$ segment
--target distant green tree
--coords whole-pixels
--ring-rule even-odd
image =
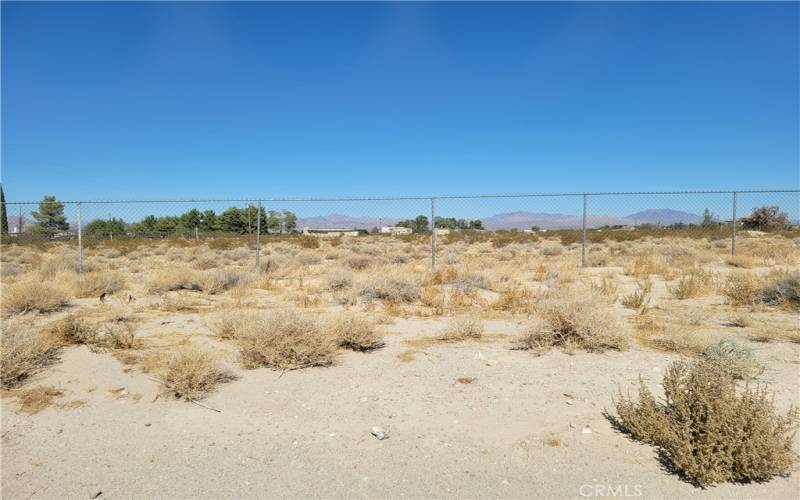
[[[159,217],[156,221],[154,225],[154,232],[164,235],[174,233],[182,229],[180,218],[175,216],[167,216],[163,217]]]
[[[713,214],[707,207],[704,211],[703,216],[703,220],[701,224],[701,226],[707,228],[716,225],[715,221],[714,220]]]
[[[291,233],[296,230],[297,224],[297,216],[292,212],[287,210],[282,211],[283,218],[283,228],[286,233]]]
[[[481,220],[473,220],[469,221],[469,229],[482,230],[484,229]]]
[[[156,232],[156,228],[157,218],[153,215],[148,215],[142,219],[142,221],[135,223],[131,225],[131,229],[134,233],[147,234],[151,234]]]
[[[86,234],[94,236],[119,235],[127,234],[127,226],[123,220],[118,218],[112,218],[107,220],[101,219],[95,219],[85,226],[84,231]]]
[[[245,234],[247,231],[247,222],[244,210],[237,207],[230,207],[218,215],[218,224],[221,231],[230,233]]]
[[[187,230],[193,230],[196,228],[200,228],[202,220],[202,214],[197,208],[193,208],[180,216],[180,226]]]
[[[36,218],[37,224],[35,231],[48,237],[52,237],[59,232],[69,230],[69,225],[64,214],[64,204],[58,201],[55,196],[48,196],[43,197],[39,204],[39,210],[31,212],[35,220]]]
[[[8,223],[6,207],[6,203],[3,188],[1,183],[0,186],[0,234],[8,234]]]
[[[209,209],[204,211],[201,216],[200,223],[200,230],[205,231],[215,231],[219,230],[217,219],[217,216],[214,210]]]
[[[403,227],[410,228],[413,233],[417,234],[424,233],[429,231],[429,220],[425,215],[420,215],[413,219],[402,220],[397,223],[397,227]]]

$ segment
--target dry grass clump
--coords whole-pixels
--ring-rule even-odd
[[[4,388],[15,387],[37,372],[51,363],[56,359],[58,349],[54,344],[49,336],[38,331],[31,330],[29,326],[13,321],[5,321],[1,332],[2,344],[2,350],[0,350],[0,385]]]
[[[360,288],[359,295],[366,300],[378,300],[395,303],[412,302],[416,300],[419,296],[419,288],[417,283],[411,280],[393,273],[377,272],[366,279]]]
[[[264,366],[282,370],[289,370],[313,366],[326,366],[333,363],[337,347],[335,340],[331,335],[327,335],[319,321],[315,317],[291,311],[273,311],[250,316],[249,320],[239,322],[233,326],[233,338],[238,344],[242,364],[247,368],[254,368]]]
[[[475,340],[479,339],[483,336],[485,329],[482,319],[472,316],[462,316],[454,318],[450,321],[446,329],[437,338],[440,340],[448,342],[458,342],[468,340]]]
[[[625,307],[631,309],[641,309],[646,307],[649,302],[652,288],[652,281],[648,278],[637,281],[637,290],[629,294],[621,296],[621,304]]]
[[[320,247],[320,238],[309,235],[303,235],[295,240],[300,247],[304,248],[315,249]]]
[[[762,373],[764,369],[764,365],[759,362],[752,350],[731,340],[722,340],[719,342],[708,346],[704,349],[703,354],[704,358],[710,362],[717,364],[726,372],[735,379],[750,379],[755,377]]]
[[[659,308],[646,309],[634,318],[634,323],[636,331],[636,336],[640,343],[653,349],[690,355],[696,355],[702,353],[707,346],[716,340],[716,336],[706,330],[699,329],[701,322],[693,314],[691,310],[663,310]]]
[[[794,272],[788,273],[779,273],[769,278],[767,282],[760,290],[760,300],[765,304],[775,306],[783,306],[796,310],[800,309],[800,272]]]
[[[491,309],[512,312],[526,313],[530,311],[533,292],[531,289],[513,280],[505,289],[501,291],[499,296],[490,305]]]
[[[663,258],[654,255],[651,253],[647,252],[638,255],[631,261],[625,265],[624,270],[625,274],[637,277],[648,277],[652,275],[664,275],[669,273],[669,267]]]
[[[54,342],[60,345],[68,345],[97,344],[99,331],[94,326],[79,318],[75,314],[71,314],[49,325],[48,332],[51,335]]]
[[[618,285],[612,276],[604,276],[599,283],[593,282],[595,281],[590,282],[590,288],[592,292],[596,297],[602,299],[605,303],[613,304],[616,300],[618,296]]]
[[[351,350],[364,352],[373,350],[384,346],[383,337],[383,332],[379,331],[370,321],[353,314],[343,314],[333,319],[327,326],[328,329],[340,346]]]
[[[359,256],[358,255],[347,258],[345,262],[351,269],[359,271],[368,268],[372,263],[372,259],[368,257],[364,256]]]
[[[136,338],[136,329],[135,325],[129,322],[116,322],[114,323],[108,323],[102,326],[101,330],[101,334],[98,338],[98,346],[113,350],[137,349],[141,346],[140,340]]]
[[[160,380],[163,385],[163,392],[178,399],[197,400],[202,398],[212,391],[217,384],[232,380],[232,376],[221,367],[217,359],[209,353],[194,347],[188,347],[172,352],[163,354],[150,364],[155,365],[152,371]]]
[[[599,300],[590,293],[582,293],[573,289],[551,291],[534,307],[540,318],[530,324],[526,333],[517,342],[517,348],[533,350],[540,353],[555,347],[560,347],[568,350],[581,349],[591,352],[601,352],[605,350],[624,350],[630,342],[626,327],[604,308]]]
[[[230,289],[244,282],[246,277],[238,270],[227,268],[229,269],[219,269],[206,272],[200,281],[199,288],[204,292],[210,294],[217,294]]]
[[[614,420],[619,427],[636,439],[658,447],[663,461],[687,480],[698,486],[706,486],[723,482],[765,481],[777,476],[787,476],[792,470],[797,458],[792,449],[793,434],[797,426],[798,412],[793,408],[785,415],[778,414],[766,386],[753,387],[748,385],[738,392],[733,377],[717,363],[705,359],[694,363],[676,362],[669,366],[663,380],[665,399],[664,403],[658,403],[644,384],[640,384],[638,401],[631,400],[620,394],[615,404],[619,418]]]
[[[126,281],[124,277],[121,273],[113,271],[96,271],[84,273],[80,277],[78,283],[78,296],[83,297],[98,297],[103,294],[110,295],[122,290],[126,285]]]
[[[734,306],[754,306],[759,300],[760,284],[759,280],[749,273],[745,272],[731,273],[722,284],[719,291],[725,298],[727,303]]]
[[[3,286],[2,297],[2,307],[4,311],[13,314],[29,312],[36,312],[43,313],[55,311],[69,304],[70,295],[67,288],[56,282],[44,282],[36,278],[27,278],[18,282]]]
[[[184,266],[168,266],[170,267],[161,268],[152,275],[148,281],[148,291],[151,293],[161,293],[169,291],[184,290],[201,290],[200,280],[202,275],[196,271]]]
[[[695,269],[679,277],[673,286],[667,286],[668,292],[677,299],[682,300],[701,296],[710,293],[713,283],[714,276],[710,273],[699,269]]]
[[[726,264],[732,267],[748,269],[754,267],[756,264],[753,258],[749,256],[743,255],[737,255],[735,256],[730,256],[725,260]]]
[[[339,291],[346,290],[352,287],[353,281],[353,273],[342,269],[337,269],[330,272],[326,278],[326,285],[328,290],[335,291]]]

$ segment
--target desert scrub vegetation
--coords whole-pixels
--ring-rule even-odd
[[[0,350],[0,380],[3,388],[12,388],[22,383],[31,376],[51,363],[56,359],[58,349],[52,341],[50,336],[46,334],[33,329],[31,325],[18,321],[4,321],[1,334],[2,342],[2,350]]]
[[[629,344],[629,337],[626,325],[613,316],[594,294],[572,288],[551,290],[535,303],[534,310],[537,316],[528,326],[525,333],[516,342],[516,348],[541,353],[555,347],[571,350],[580,349],[592,352],[601,352],[607,350],[625,350]]]
[[[85,273],[78,277],[76,276],[78,295],[80,297],[98,297],[104,294],[109,295],[113,294],[123,289],[126,285],[126,281],[124,277],[120,272],[114,271],[95,271]]]
[[[721,285],[719,291],[724,297],[727,303],[734,306],[753,306],[759,301],[760,282],[756,277],[747,272],[738,272],[729,274]]]
[[[481,319],[471,315],[466,315],[452,318],[445,329],[436,339],[447,342],[457,342],[469,340],[475,340],[480,339],[483,335],[485,330],[483,322]]]
[[[667,285],[667,290],[675,299],[682,300],[698,297],[709,293],[713,290],[714,280],[714,275],[706,271],[699,269],[694,269],[677,278],[673,285]]]
[[[246,368],[267,367],[280,370],[290,370],[314,366],[327,366],[333,363],[338,345],[333,336],[327,333],[318,319],[310,315],[297,313],[291,309],[250,314],[246,321],[238,321],[229,326],[234,340],[238,345],[241,361]]]
[[[800,272],[795,271],[793,272],[780,272],[768,277],[766,282],[760,290],[759,297],[761,301],[765,304],[773,306],[783,306],[793,310],[800,310]]]
[[[4,312],[14,314],[30,312],[46,313],[58,310],[70,303],[70,291],[61,284],[56,282],[44,282],[34,277],[28,277],[20,281],[3,286],[2,301],[2,308]]]
[[[333,318],[326,327],[340,347],[363,352],[374,350],[384,346],[383,336],[383,332],[376,328],[374,324],[368,320],[351,313],[346,313]]]
[[[196,347],[186,347],[176,351],[157,354],[155,359],[148,360],[148,369],[157,377],[162,384],[162,393],[167,394],[177,399],[192,400],[201,399],[214,390],[217,384],[227,382],[233,379],[232,375],[225,370],[213,355]]]
[[[792,449],[792,442],[798,421],[798,412],[794,407],[785,414],[778,414],[766,385],[737,387],[734,378],[720,364],[706,358],[690,363],[679,361],[669,366],[663,380],[665,398],[663,402],[657,401],[641,379],[638,402],[620,393],[615,404],[618,418],[611,417],[617,426],[637,440],[656,446],[669,468],[676,471],[687,481],[702,487],[724,482],[766,481],[776,476],[789,475],[798,459]]]
[[[622,296],[620,302],[625,307],[631,309],[640,310],[647,307],[650,299],[652,288],[652,282],[648,277],[643,279],[637,280],[637,290],[628,294]]]
[[[419,296],[419,285],[417,281],[400,275],[398,270],[391,271],[384,269],[377,271],[366,277],[360,285],[358,295],[365,300],[378,300],[397,304],[405,302],[414,302]]]
[[[758,361],[752,349],[748,348],[728,339],[724,339],[716,343],[708,345],[703,351],[702,355],[708,362],[715,363],[734,379],[743,380],[754,378],[759,375],[764,371],[764,365]]]

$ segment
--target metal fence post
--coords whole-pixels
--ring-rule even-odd
[[[257,206],[256,223],[256,257],[255,262],[257,272],[260,267],[260,236],[261,204],[261,200],[258,200]]]
[[[431,240],[431,262],[432,268],[435,268],[436,262],[436,239],[435,216],[435,197],[431,197],[431,233],[432,231]]]
[[[732,256],[736,256],[736,222],[737,214],[736,216],[737,206],[737,192],[734,191],[732,194],[732,219],[731,223],[732,231]]]
[[[581,261],[581,266],[586,268],[587,233],[587,195],[585,192],[582,196],[583,200],[582,223],[582,238]]]
[[[78,242],[78,269],[80,275],[83,271],[83,258],[82,235],[81,207],[81,202],[77,202],[77,220]]]

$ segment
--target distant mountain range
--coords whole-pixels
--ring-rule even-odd
[[[482,219],[484,227],[488,229],[528,229],[534,226],[544,229],[572,229],[582,227],[582,217],[578,215],[529,212],[521,211],[494,215]],[[587,215],[587,227],[599,227],[609,225],[636,225],[646,223],[665,225],[677,223],[696,224],[702,222],[703,217],[699,215],[670,209],[651,209],[624,216],[596,215]],[[361,229],[394,225],[401,219],[396,217],[356,217],[340,214],[332,214],[323,216],[318,216],[298,219],[298,228],[307,227],[311,229],[350,229],[354,228]]]

